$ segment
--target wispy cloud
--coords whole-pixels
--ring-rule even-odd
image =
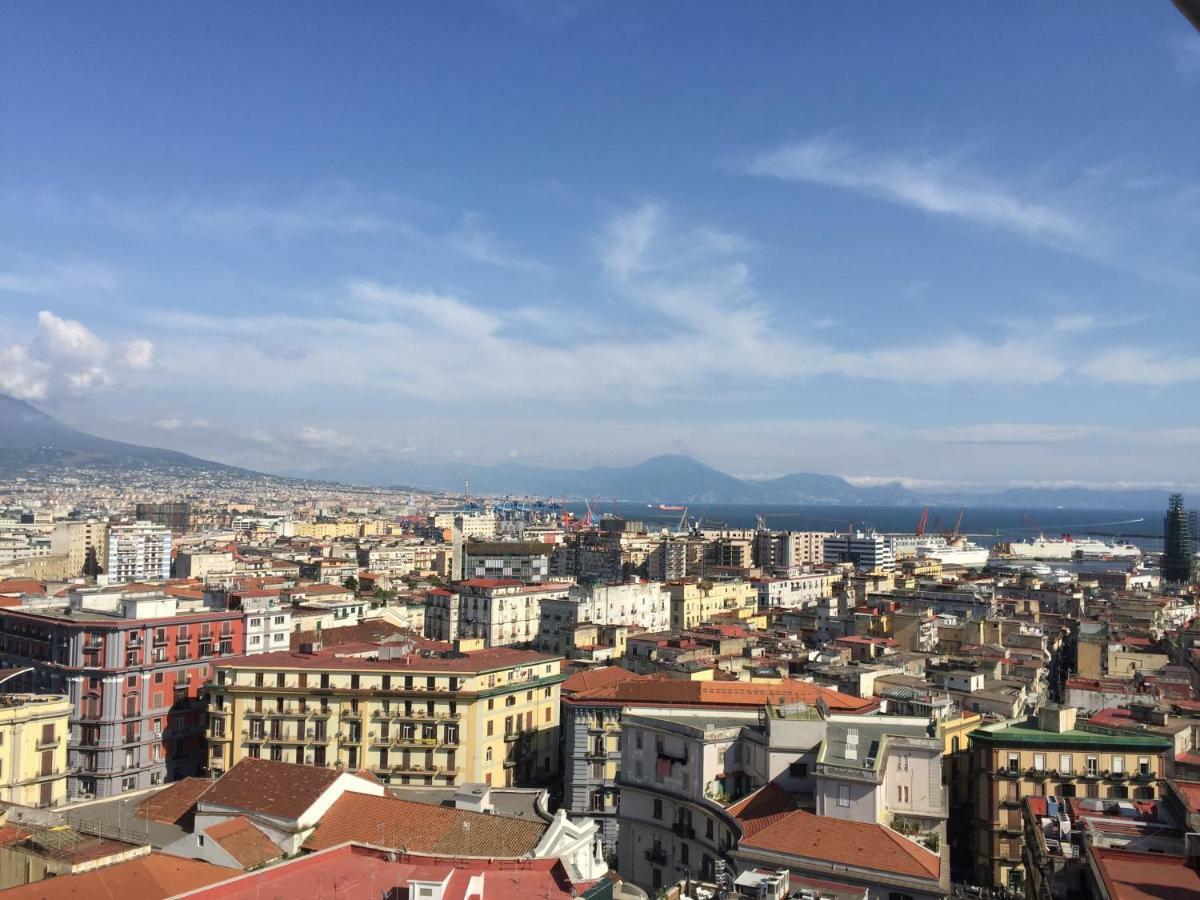
[[[518,253],[508,247],[485,225],[483,217],[478,213],[469,211],[464,213],[459,227],[448,235],[447,242],[451,248],[476,261],[496,266],[531,272],[545,273],[549,271],[549,267],[532,257]]]
[[[1080,371],[1085,376],[1103,383],[1135,385],[1149,387],[1162,387],[1180,383],[1200,381],[1200,360],[1193,356],[1139,347],[1117,347],[1097,352],[1081,366]]]
[[[20,270],[0,270],[0,292],[7,292],[34,295],[51,295],[75,292],[111,291],[119,284],[116,272],[109,266],[93,263],[65,263]]]
[[[823,135],[787,145],[755,157],[744,167],[747,174],[811,183],[849,190],[932,214],[953,217],[1015,233],[1033,239],[1074,244],[1094,239],[1090,227],[1067,211],[1020,196],[1017,192],[944,158],[867,152]]]

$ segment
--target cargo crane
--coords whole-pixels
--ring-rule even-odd
[[[923,507],[923,508],[914,532],[917,537],[925,536],[928,518],[928,506]]]

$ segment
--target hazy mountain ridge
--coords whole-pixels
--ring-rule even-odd
[[[1167,490],[1103,490],[1080,488],[1013,488],[997,492],[956,492],[914,491],[895,483],[859,488],[840,476],[812,473],[795,473],[764,480],[739,479],[685,455],[659,455],[630,466],[600,466],[584,469],[550,468],[511,462],[488,466],[454,462],[427,464],[369,460],[314,472],[292,472],[269,476],[173,450],[143,446],[97,437],[65,424],[25,402],[0,394],[0,478],[35,474],[40,470],[81,466],[133,471],[149,469],[207,471],[246,476],[296,478],[378,486],[399,486],[450,492],[462,491],[467,480],[474,495],[534,495],[575,499],[598,498],[658,503],[909,505],[929,504],[1031,508],[1056,506],[1146,510],[1166,505]]]

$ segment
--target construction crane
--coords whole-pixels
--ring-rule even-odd
[[[964,517],[965,509],[961,508],[955,522],[953,529],[943,533],[948,542],[953,541],[958,539],[960,535],[961,525]]]
[[[924,506],[915,529],[915,536],[920,537],[925,535],[928,518],[928,506]]]

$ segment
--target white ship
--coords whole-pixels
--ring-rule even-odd
[[[989,553],[987,549],[964,538],[960,537],[948,541],[943,538],[925,538],[916,546],[918,558],[935,560],[944,565],[954,565],[966,567],[983,567],[988,563]]]
[[[1010,542],[1006,547],[1007,553],[1013,557],[1046,560],[1068,560],[1077,558],[1096,559],[1130,559],[1140,557],[1142,552],[1139,548],[1131,544],[1107,543],[1097,539],[1088,538],[1076,539],[1069,535],[1065,535],[1060,538],[1048,538],[1041,536],[1033,540]]]

